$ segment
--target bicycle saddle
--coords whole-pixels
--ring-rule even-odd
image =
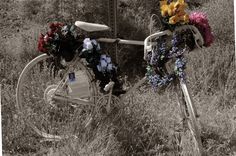
[[[110,30],[110,29],[111,28],[106,25],[98,24],[94,23],[90,23],[81,21],[77,21],[76,20],[75,25],[81,29],[86,31],[89,32],[101,31],[105,31]]]

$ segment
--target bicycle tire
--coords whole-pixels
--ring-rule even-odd
[[[60,93],[68,94],[68,90],[64,88],[57,88],[59,82],[62,82],[62,76],[59,72],[53,71],[54,67],[52,61],[53,57],[49,56],[46,54],[42,54],[37,57],[28,63],[22,71],[18,80],[16,91],[16,105],[17,111],[20,116],[26,124],[30,127],[39,135],[44,138],[49,139],[58,140],[68,137],[77,133],[81,130],[80,127],[86,124],[85,121],[91,114],[95,108],[92,108],[95,106],[81,106],[75,108],[66,102],[54,101],[54,104],[51,104],[50,97],[51,92],[60,91]],[[78,61],[76,64],[76,68],[75,72],[81,73],[88,85],[88,90],[87,94],[85,98],[95,103],[98,90],[92,74],[86,66],[82,62]]]
[[[180,109],[183,120],[183,130],[180,138],[179,145],[179,147],[180,145],[182,150],[180,155],[203,156],[204,154],[204,152],[201,139],[201,135],[199,127],[197,122],[196,115],[196,111],[193,105],[192,100],[190,96],[186,85],[184,82],[180,82],[180,86],[182,95],[183,95],[182,104],[179,104]]]

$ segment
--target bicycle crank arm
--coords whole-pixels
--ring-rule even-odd
[[[95,105],[90,101],[78,98],[74,99],[70,98],[72,97],[64,96],[59,94],[55,94],[52,98],[54,100],[56,100],[68,102],[79,105],[84,105],[85,106],[90,105],[88,106]]]

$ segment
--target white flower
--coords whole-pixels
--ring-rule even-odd
[[[107,63],[105,60],[101,60],[100,62],[101,64],[102,70],[106,70],[107,64]]]
[[[107,68],[109,72],[110,71],[113,69],[113,65],[111,64],[112,63],[108,64]]]
[[[100,44],[95,40],[93,40],[95,39],[91,40],[93,45],[95,46],[97,51],[101,50]]]
[[[91,42],[90,38],[85,38],[83,42],[83,48],[87,50],[92,50],[93,48],[92,42]]]
[[[106,59],[107,63],[111,63],[111,57],[106,57]]]

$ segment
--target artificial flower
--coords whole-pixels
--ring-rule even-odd
[[[175,24],[180,21],[180,17],[176,15],[169,18],[169,24],[173,24],[171,25]]]
[[[49,27],[53,33],[59,31],[61,27],[62,28],[64,25],[65,24],[58,22],[53,22],[55,23],[51,23],[49,26]]]
[[[169,16],[173,16],[175,11],[175,2],[171,2],[168,6],[168,14]]]
[[[45,45],[44,36],[45,35],[41,34],[40,35],[38,43],[38,50],[45,53],[46,52],[47,52],[46,48],[43,46]]]
[[[185,24],[189,22],[189,15],[185,13],[181,13],[183,14],[177,14],[176,17],[177,15],[179,20],[177,21],[181,23],[181,24]]]
[[[162,5],[161,8],[161,15],[164,17],[168,15],[168,9],[169,9],[168,5],[164,4],[166,5]]]
[[[188,23],[189,21],[189,16],[190,15],[186,14],[183,16],[183,21],[184,23]]]
[[[177,1],[174,6],[176,8],[174,10],[177,15],[179,12],[184,12],[185,8],[186,10],[187,5],[186,2],[185,4],[183,0],[183,2],[179,1]]]
[[[211,30],[211,28],[207,19],[207,17],[205,13],[201,12],[194,12],[190,14],[189,19],[189,23],[196,26],[202,35],[204,39],[204,46],[208,47],[209,46],[213,43],[214,39],[214,36]]]
[[[178,23],[185,24],[189,22],[189,18],[187,12],[186,14],[185,10],[187,6],[187,2],[186,4],[184,0],[179,0],[175,1],[160,1],[161,10],[161,14],[163,17],[167,17],[168,15],[169,20],[169,24],[173,25]]]
[[[186,15],[187,13],[186,12],[182,10],[183,11],[178,12],[176,15],[180,17]]]

